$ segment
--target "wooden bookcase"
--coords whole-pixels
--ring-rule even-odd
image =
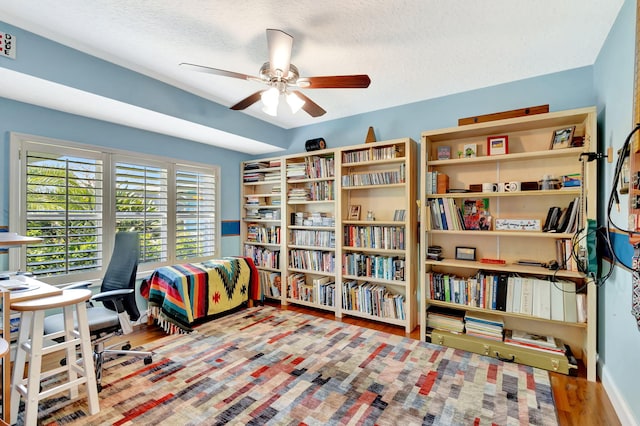
[[[417,270],[416,266],[417,252],[416,230],[417,216],[416,194],[417,178],[415,165],[417,148],[415,141],[407,138],[366,144],[340,150],[341,162],[341,189],[340,193],[342,242],[342,270],[341,281],[343,314],[381,321],[405,327],[407,334],[417,326]]]
[[[336,252],[337,206],[336,197],[337,192],[336,175],[336,150],[322,150],[306,154],[285,157],[286,173],[286,218],[287,222],[286,243],[286,279],[283,279],[284,291],[283,303],[294,303],[335,312],[339,314],[339,300],[337,284],[337,273],[340,267]]]
[[[595,380],[596,364],[596,336],[597,290],[594,282],[583,268],[553,270],[547,267],[524,265],[518,261],[527,260],[548,264],[564,248],[574,252],[573,263],[586,265],[587,239],[594,236],[588,232],[588,219],[595,219],[597,206],[596,164],[580,154],[597,150],[596,108],[583,108],[422,132],[421,144],[421,183],[420,308],[421,339],[427,339],[427,308],[436,306],[483,314],[493,314],[504,320],[504,329],[516,329],[560,338],[586,366],[588,380]],[[586,322],[546,317],[546,306],[540,305],[537,317],[527,311],[520,312],[514,309],[516,303],[512,298],[510,310],[489,309],[468,290],[476,283],[468,281],[480,272],[516,277],[536,277],[550,286],[556,286],[550,279],[572,281],[586,302]],[[580,207],[577,213],[575,231],[549,232],[542,231],[550,207],[568,207],[572,201]],[[467,230],[455,218],[456,212],[474,204],[471,200],[481,200],[479,206],[490,215],[491,230]],[[465,293],[466,297],[444,299],[440,293],[436,298],[432,286],[434,274],[463,279],[457,288]],[[562,144],[552,145],[554,131],[574,128],[575,143],[582,146],[557,148]],[[483,184],[498,184],[507,182],[519,182],[522,190],[510,192],[483,192]],[[581,179],[582,185],[562,187],[553,179],[563,180],[562,176]],[[443,343],[470,350],[462,334]],[[488,146],[489,138],[498,139],[506,137],[506,144],[495,144],[493,155],[489,155]],[[435,259],[427,253],[430,246],[440,246],[442,259]],[[536,303],[544,304],[544,294],[556,290],[544,287]],[[480,259],[501,260],[506,264],[484,263]],[[436,216],[435,206],[442,207],[444,218]],[[454,222],[444,229],[437,221]],[[476,152],[475,156],[465,157],[468,148]],[[511,229],[496,229],[498,219],[501,225]],[[495,154],[505,146],[507,153]],[[441,157],[448,149],[450,159]],[[554,189],[537,189],[544,184]],[[438,183],[445,186],[448,192],[438,188]],[[535,230],[537,220],[541,230]],[[485,353],[480,346],[478,352]]]
[[[282,296],[282,286],[284,234],[285,216],[286,205],[282,204],[286,198],[283,194],[284,184],[283,173],[284,167],[282,158],[259,159],[241,163],[242,182],[241,211],[242,216],[240,230],[243,255],[252,258],[260,274],[260,281],[265,297],[280,300]]]
[[[417,143],[407,138],[290,155],[269,159],[261,159],[243,163],[243,182],[241,238],[245,255],[253,258],[261,272],[264,294],[285,304],[297,304],[334,312],[339,319],[344,314],[404,327],[409,334],[418,324],[417,295],[417,171]],[[256,241],[255,227],[280,227],[280,242]],[[279,264],[263,264],[264,250],[279,252]],[[272,276],[279,273],[281,278],[280,297],[271,294]],[[283,212],[280,218],[256,217],[256,203],[262,213],[269,214],[271,210]],[[359,206],[359,217],[350,216],[352,206]],[[366,238],[349,240],[347,236],[356,232]],[[366,219],[369,210],[376,218]],[[359,260],[362,269],[353,269]],[[276,182],[275,172],[280,174],[280,181]],[[273,182],[265,177],[269,173]],[[245,181],[248,173],[251,182]],[[272,165],[279,162],[279,169]]]

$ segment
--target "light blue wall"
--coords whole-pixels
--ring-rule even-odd
[[[292,143],[288,152],[303,152],[305,140],[321,137],[325,138],[329,148],[363,143],[369,126],[373,126],[377,141],[409,137],[419,142],[422,131],[456,126],[459,118],[546,104],[550,104],[550,110],[555,111],[589,106],[593,106],[595,101],[592,66],[467,92],[349,117],[346,118],[290,130],[288,135]]]
[[[622,267],[616,266],[613,276],[599,289],[598,322],[598,345],[600,374],[603,384],[615,406],[620,418],[629,423],[640,424],[640,371],[638,364],[640,349],[640,332],[631,313],[631,274]],[[594,67],[594,80],[596,85],[599,128],[599,136],[604,147],[612,146],[614,153],[618,150],[633,127],[633,105],[636,9],[635,0],[626,0]],[[631,247],[625,234],[614,234],[614,247],[626,264],[630,265]],[[628,195],[620,195],[620,214],[614,207],[612,217],[614,223],[623,228],[627,228]],[[600,192],[605,199],[611,190],[614,165],[604,162],[601,181],[603,187]]]
[[[19,50],[16,60],[2,60],[0,66],[23,73],[148,109],[281,147],[287,147],[286,131],[278,127],[243,114],[239,114],[223,106],[206,100],[174,87],[113,64],[64,46],[0,21],[0,30],[17,35]]]

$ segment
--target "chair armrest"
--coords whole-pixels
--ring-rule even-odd
[[[64,290],[69,289],[88,288],[92,283],[89,281],[85,281],[83,282],[78,282],[67,285],[62,288]]]
[[[113,290],[96,294],[92,296],[91,300],[100,301],[113,301],[121,299],[125,296],[133,293],[135,289],[121,289],[119,290]]]

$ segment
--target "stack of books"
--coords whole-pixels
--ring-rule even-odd
[[[464,311],[434,306],[430,306],[427,310],[427,327],[435,329],[457,333],[462,333],[464,330],[464,318],[465,314]]]
[[[504,323],[501,317],[477,312],[468,312],[465,316],[465,322],[466,334],[478,337],[499,341],[503,340]]]
[[[552,336],[535,334],[520,330],[506,330],[504,341],[507,344],[553,354],[565,354],[566,350],[562,341]]]

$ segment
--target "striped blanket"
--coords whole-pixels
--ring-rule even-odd
[[[256,300],[261,299],[260,288],[255,267],[250,259],[229,257],[196,263],[190,263],[161,267],[155,270],[142,286],[148,290],[148,316],[152,318],[168,333],[187,333],[192,331],[191,325],[197,320],[223,313],[239,306],[251,299]]]

